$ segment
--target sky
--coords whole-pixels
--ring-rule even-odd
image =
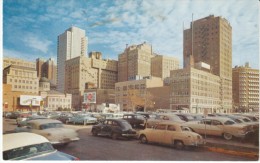
[[[51,58],[57,59],[57,36],[61,34],[73,25],[85,30],[88,38],[88,52],[93,51],[98,51],[102,52],[104,58],[106,58],[118,60],[118,55],[124,51],[126,44],[131,45],[137,45],[146,42],[152,46],[155,53],[178,58],[182,69],[183,61],[183,29],[190,28],[193,12],[193,21],[211,15],[220,16],[228,20],[232,27],[232,46],[233,66],[237,65],[241,66],[248,62],[252,68],[259,68],[259,11],[258,0],[155,0],[54,0],[3,0],[3,56],[19,58],[34,61],[38,58],[46,59]]]

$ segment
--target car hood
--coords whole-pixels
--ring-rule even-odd
[[[77,158],[75,157],[62,152],[60,152],[56,150],[56,151],[49,153],[44,154],[30,158],[29,158],[25,160],[74,160]]]

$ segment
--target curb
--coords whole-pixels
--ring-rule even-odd
[[[258,161],[259,157],[259,153],[255,152],[245,152],[230,150],[222,148],[214,147],[209,147],[205,146],[204,148],[209,149],[207,150],[220,153],[231,154],[229,155],[243,156],[245,157],[256,158]]]

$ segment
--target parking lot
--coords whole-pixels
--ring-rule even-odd
[[[92,136],[91,132],[92,125],[82,126],[84,125],[63,125],[67,128],[72,128],[78,131],[80,139],[79,141],[71,143],[67,147],[59,146],[55,147],[59,150],[77,157],[81,160],[149,160],[147,161],[156,160],[163,160],[168,161],[172,160],[191,161],[242,161],[257,160],[257,157],[246,157],[242,155],[237,155],[225,153],[220,153],[209,150],[205,148],[199,148],[195,150],[185,149],[187,150],[177,150],[170,147],[154,144],[150,144],[146,145],[139,143],[139,141],[135,139],[131,140],[112,140],[111,138],[99,136],[98,137]],[[6,133],[11,132],[16,126],[15,120],[11,119],[3,119],[3,132]],[[218,144],[227,142],[224,140],[219,138],[213,137],[208,137],[205,139],[209,142],[217,141]],[[230,142],[238,144],[243,144],[234,140]],[[243,142],[244,146],[248,145],[252,147],[252,145]],[[259,147],[255,147],[256,151]]]

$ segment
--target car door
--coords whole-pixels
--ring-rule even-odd
[[[110,135],[112,130],[111,127],[113,123],[113,121],[111,120],[107,120],[104,125],[102,129],[102,134],[106,135]]]
[[[193,125],[192,129],[196,131],[195,132],[199,133],[200,134],[207,134],[211,133],[209,132],[211,125],[211,120],[209,119],[205,119],[201,120],[198,124],[194,125]]]
[[[150,137],[149,141],[155,142],[158,143],[163,143],[164,136],[166,129],[166,125],[164,124],[160,124],[156,125],[154,129],[152,131],[150,135]]]
[[[211,135],[221,136],[223,132],[223,125],[220,121],[216,120],[212,120],[211,127],[210,126],[210,131]]]
[[[178,133],[175,125],[168,125],[166,129],[164,134],[164,138],[162,139],[162,143],[165,144],[172,144],[172,141],[178,137]]]

